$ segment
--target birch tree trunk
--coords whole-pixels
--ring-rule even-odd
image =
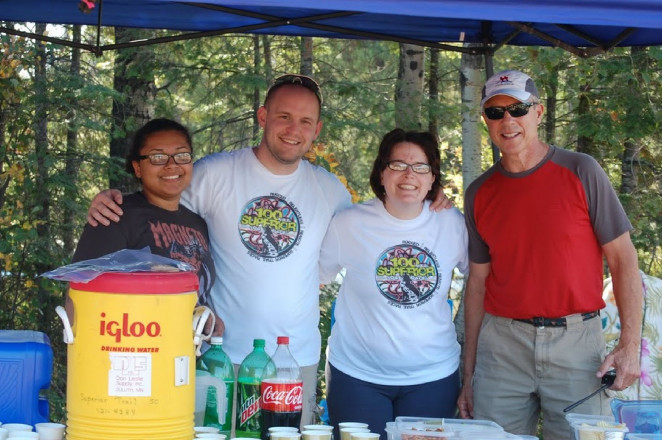
[[[415,45],[400,43],[400,55],[398,77],[396,84],[395,99],[395,126],[407,130],[421,130],[422,125],[420,119],[421,106],[424,80],[424,51],[423,47]]]
[[[461,60],[460,79],[462,106],[462,167],[463,187],[465,191],[467,186],[482,173],[481,163],[482,156],[481,143],[481,114],[480,110],[481,92],[484,81],[482,74],[482,57],[478,55],[463,54]]]
[[[301,53],[300,72],[302,75],[313,76],[313,62],[314,58],[313,53],[313,37],[301,37]]]

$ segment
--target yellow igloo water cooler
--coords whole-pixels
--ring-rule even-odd
[[[87,283],[71,283],[69,293],[74,305],[73,325],[69,326],[65,322],[65,340],[68,344],[67,377],[67,440],[129,440],[133,439],[190,440],[193,436],[193,423],[195,392],[195,347],[198,342],[194,332],[195,322],[194,308],[197,301],[198,278],[191,272],[140,272],[136,273],[106,273]]]

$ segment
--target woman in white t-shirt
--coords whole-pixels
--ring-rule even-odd
[[[341,421],[359,421],[368,423],[370,429],[385,438],[385,424],[399,416],[454,417],[459,386],[459,346],[447,300],[454,267],[465,273],[468,269],[467,234],[462,214],[455,208],[434,212],[428,207],[440,189],[440,155],[437,142],[433,135],[423,132],[407,132],[397,128],[384,136],[369,180],[376,198],[338,213],[332,220],[322,246],[320,262],[322,282],[331,282],[342,268],[346,270],[335,308],[335,321],[328,344],[327,404],[331,423],[335,426]]]

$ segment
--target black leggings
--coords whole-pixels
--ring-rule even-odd
[[[444,418],[452,418],[456,416],[456,403],[459,391],[459,371],[457,370],[446,378],[422,384],[401,386],[375,384],[354,378],[329,365],[329,373],[327,385],[327,402],[330,422],[334,427],[334,440],[340,440],[337,424],[344,421],[368,423],[370,431],[380,434],[380,440],[387,440],[385,429],[387,422],[394,421],[396,416],[410,416]]]

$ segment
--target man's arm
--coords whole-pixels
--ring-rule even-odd
[[[442,187],[437,193],[435,199],[431,200],[430,209],[432,211],[440,211],[444,209],[448,209],[454,207],[453,203],[445,194]]]
[[[485,263],[481,264],[470,262],[469,275],[464,296],[465,333],[462,388],[458,400],[458,407],[462,418],[473,418],[473,387],[472,383],[476,360],[477,344],[478,336],[484,316],[485,281],[490,270],[490,263]]]
[[[111,223],[109,221],[118,222],[123,212],[119,205],[122,204],[122,193],[116,189],[108,189],[102,191],[95,196],[91,203],[87,216],[88,223],[92,226],[96,227],[100,224],[107,226]]]
[[[602,377],[608,370],[614,368],[616,372],[616,378],[612,390],[624,390],[640,377],[640,346],[641,340],[643,292],[642,281],[639,271],[637,253],[631,241],[629,232],[626,232],[617,238],[602,246],[612,278],[614,296],[618,310],[621,327],[621,333],[618,344],[612,352],[608,354],[597,372],[598,377]]]

